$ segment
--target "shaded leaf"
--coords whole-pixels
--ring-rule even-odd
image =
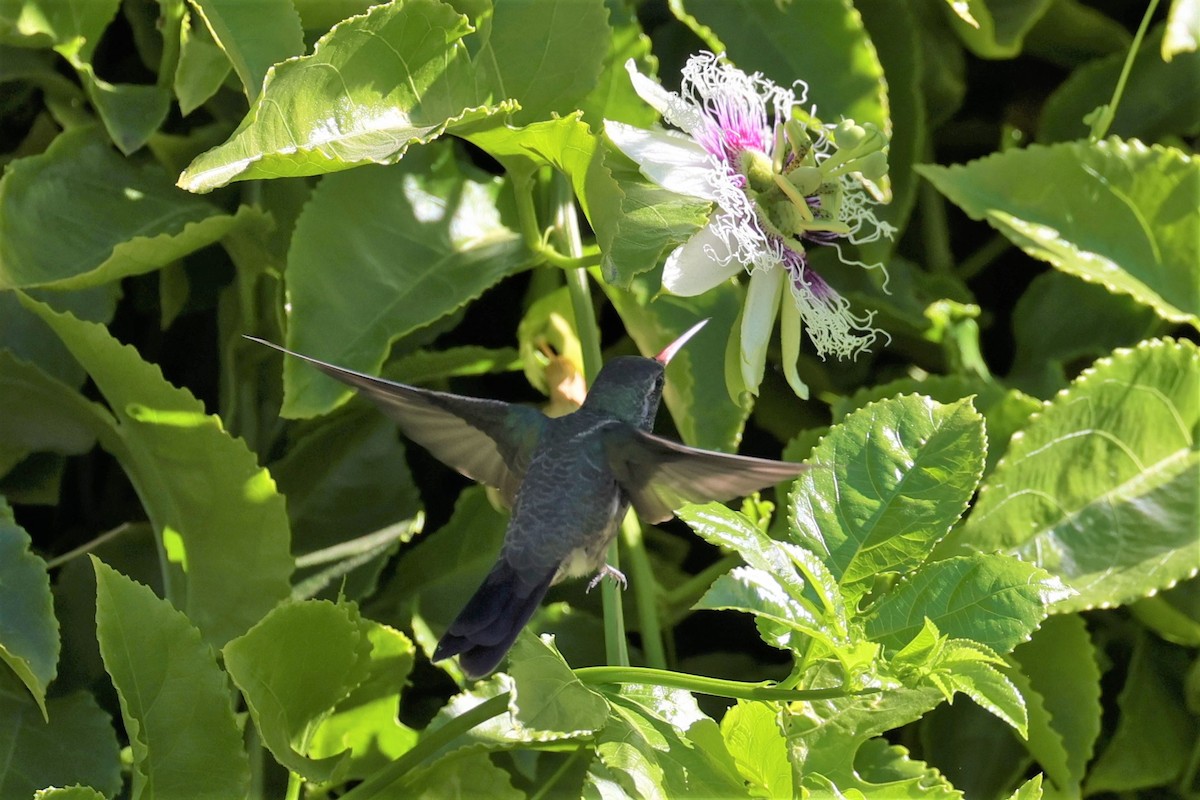
[[[377,374],[393,341],[467,304],[500,279],[529,265],[529,256],[519,237],[506,226],[495,204],[503,182],[459,167],[450,148],[434,147],[412,152],[399,166],[365,168],[324,178],[297,221],[288,258],[287,289],[291,304],[288,345],[293,350],[354,370]],[[307,417],[326,412],[350,395],[351,390],[295,359],[284,359],[285,416]],[[354,281],[347,280],[344,270],[330,270],[330,264],[345,264],[354,270]]]
[[[178,101],[181,115],[186,117],[218,91],[232,67],[229,59],[212,37],[204,23],[194,24],[192,13],[185,13],[181,22],[180,41],[180,55],[174,76],[173,89]]]
[[[232,709],[226,681],[216,662],[215,654],[187,618],[145,586],[132,581],[93,557],[97,586],[97,631],[101,653],[119,697],[122,715],[133,753],[132,797],[180,796],[226,798],[245,795],[249,788],[249,763]]]
[[[65,786],[78,783],[99,787],[107,797],[115,796],[122,786],[119,747],[110,717],[88,692],[78,691],[46,701],[49,723],[26,689],[9,676],[1,676],[0,681],[0,751],[4,752],[6,769],[0,770],[0,797],[28,798],[37,790],[50,786]]]
[[[1076,613],[1049,617],[1029,641],[1018,646],[1011,654],[1021,673],[1013,676],[1028,703],[1030,711],[1030,728],[1027,747],[1056,786],[1067,793],[1078,792],[1101,729],[1101,672],[1097,662],[1100,655],[1090,639],[1084,619]]]
[[[1051,5],[1052,0],[1017,0],[1010,2],[998,2],[994,0],[945,0],[944,8],[952,22],[952,27],[967,46],[979,57],[997,59],[1014,57],[1021,52],[1025,36]]]
[[[222,49],[241,80],[246,94],[252,102],[256,99],[262,89],[265,76],[272,65],[304,52],[303,36],[299,17],[291,0],[257,0],[253,3],[247,3],[242,0],[190,0],[192,8],[207,27],[218,46]]]
[[[0,182],[0,288],[54,287],[58,289],[87,287],[154,270],[221,239],[248,217],[259,213],[248,208],[233,216],[222,214],[213,205],[175,189],[161,168],[154,164],[138,165],[117,155],[94,129],[82,128],[61,133],[44,153],[13,161]]]
[[[371,645],[365,626],[354,607],[322,601],[307,601],[278,606],[244,635],[228,643],[222,651],[228,673],[243,695],[263,742],[282,765],[314,782],[342,779],[349,753],[344,752],[326,757],[308,757],[311,731],[369,674]],[[313,658],[313,647],[319,642],[321,658]]]
[[[1113,138],[1095,143],[1081,142],[1013,149],[963,165],[950,167],[920,166],[916,169],[973,218],[985,220],[1034,258],[1049,262],[1060,270],[1132,297],[1153,307],[1162,317],[1200,327],[1200,272],[1193,268],[1200,255],[1200,164],[1178,150]]]
[[[794,484],[790,500],[793,536],[803,546],[817,553],[837,578],[849,602],[869,590],[877,574],[903,572],[918,566],[963,512],[976,487],[984,463],[985,441],[982,419],[966,399],[945,407],[925,397],[911,395],[874,403],[852,413],[832,429],[813,452],[810,461],[819,466],[801,475]]]
[[[1056,605],[1056,612],[1121,604],[1169,586],[1200,568],[1196,550],[1195,524],[1200,500],[1200,448],[1195,437],[1200,418],[1200,397],[1194,389],[1200,372],[1200,349],[1188,342],[1153,340],[1099,361],[1048,404],[1013,441],[1006,456],[982,487],[978,501],[955,543],[983,551],[1005,548],[1057,575],[1079,594]]]
[[[1182,53],[1167,63],[1161,56],[1165,27],[1159,26],[1146,36],[1134,58],[1125,83],[1120,103],[1116,106],[1108,132],[1115,137],[1153,142],[1168,140],[1172,137],[1191,136],[1200,131],[1200,112],[1193,103],[1176,101],[1194,90],[1195,75],[1200,68],[1200,52]],[[1104,58],[1096,60],[1073,72],[1046,101],[1038,125],[1038,140],[1048,143],[1081,139],[1088,135],[1089,127],[1083,118],[1094,109],[1111,101],[1113,90],[1125,66],[1128,55],[1126,46]]]
[[[133,348],[122,345],[100,325],[79,320],[22,296],[22,304],[49,324],[91,376],[116,417],[98,432],[101,444],[120,460],[159,536],[161,553],[174,572],[172,598],[212,644],[221,644],[244,631],[289,593],[288,578],[292,570],[288,526],[283,502],[269,474],[255,463],[255,458],[242,441],[231,438],[192,395],[165,382],[158,367],[142,360]]]
[[[1084,789],[1085,795],[1100,792],[1121,792],[1158,786],[1174,782],[1189,761],[1200,725],[1186,710],[1182,694],[1180,676],[1175,670],[1182,660],[1169,652],[1169,646],[1143,633],[1136,641],[1125,684],[1118,698],[1119,714],[1117,726],[1108,744],[1090,767]]]
[[[31,551],[31,538],[16,522],[6,499],[0,495],[0,660],[8,665],[32,695],[42,713],[46,717],[46,690],[56,674],[60,648],[59,625],[54,612],[46,563]]]

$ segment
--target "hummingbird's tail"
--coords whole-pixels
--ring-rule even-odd
[[[524,578],[502,556],[438,643],[432,658],[434,662],[459,654],[461,668],[468,677],[475,679],[485,676],[496,668],[540,603],[556,573],[553,569],[533,584]]]

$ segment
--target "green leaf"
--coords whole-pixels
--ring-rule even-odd
[[[16,522],[6,499],[0,495],[0,608],[5,609],[0,615],[0,660],[7,664],[30,692],[47,721],[46,690],[56,674],[60,645],[58,621],[54,614],[46,563],[31,551],[31,538]]]
[[[80,39],[79,52],[89,58],[97,43],[117,12],[121,0],[74,0],[68,3],[61,0],[25,0],[19,3],[6,3],[0,7],[0,34],[7,42],[18,43],[24,47],[47,47]]]
[[[0,796],[7,798],[27,798],[43,787],[87,784],[98,787],[109,797],[115,796],[122,786],[119,747],[110,717],[88,692],[79,691],[46,700],[49,722],[25,689],[9,676],[0,676],[0,752],[5,753],[5,769],[0,770]]]
[[[1085,795],[1101,792],[1124,792],[1164,785],[1176,781],[1192,757],[1200,724],[1187,712],[1182,691],[1180,652],[1171,652],[1169,646],[1144,633],[1137,638],[1124,686],[1117,700],[1119,711],[1117,727],[1107,745],[1090,768],[1084,788]]]
[[[736,451],[750,408],[735,405],[726,389],[723,369],[724,333],[734,326],[744,297],[744,290],[729,282],[698,297],[684,298],[658,294],[658,276],[633,279],[627,292],[605,283],[605,290],[641,353],[655,354],[701,319],[711,320],[670,362],[663,397],[682,440],[692,446],[729,452]]]
[[[654,269],[665,252],[686,241],[708,222],[711,204],[668,191],[646,180],[632,161],[609,144],[602,150],[602,163],[616,183],[618,194],[617,211],[606,216],[595,215],[591,220],[602,252],[601,270],[605,281],[615,287],[628,288],[635,277]],[[660,277],[656,274],[651,292],[657,294]]]
[[[1119,52],[1126,53],[1132,40],[1131,32],[1121,23],[1079,0],[1054,0],[1026,38],[1024,52],[1063,68],[1074,69],[1090,61]],[[1038,134],[1045,134],[1045,117],[1039,121]],[[1111,99],[1112,83],[1108,93],[1101,102]]]
[[[849,603],[870,589],[878,574],[902,573],[919,565],[962,513],[974,491],[983,468],[986,446],[982,419],[966,399],[945,407],[925,397],[909,395],[868,405],[852,413],[830,431],[810,457],[815,466],[795,481],[790,499],[793,536],[804,547],[818,554],[838,580]]]
[[[519,353],[516,348],[489,348],[469,345],[441,350],[419,350],[400,357],[384,366],[383,374],[389,379],[411,384],[426,384],[448,378],[512,372],[521,368]]]
[[[1007,389],[996,381],[968,375],[931,375],[920,378],[900,378],[877,386],[861,388],[848,397],[837,398],[830,407],[835,423],[854,410],[872,402],[904,394],[918,393],[943,404],[950,404],[967,397],[986,422],[987,457],[985,473],[995,466],[1012,436],[1041,405],[1036,399],[1014,389]],[[1112,296],[1101,292],[1106,297]]]
[[[1165,27],[1159,26],[1146,37],[1133,60],[1120,102],[1116,107],[1108,132],[1115,137],[1153,142],[1194,135],[1200,131],[1200,111],[1194,103],[1176,101],[1194,89],[1194,77],[1200,69],[1200,52],[1181,53],[1167,63],[1161,56]],[[1071,74],[1046,101],[1038,125],[1038,140],[1046,143],[1085,138],[1090,130],[1082,119],[1094,109],[1111,101],[1113,89],[1124,68],[1128,53],[1127,47],[1085,65]]]
[[[1085,621],[1077,613],[1049,617],[1027,643],[1022,644],[1013,651],[1012,658],[1020,669],[1020,675],[1013,675],[1030,709],[1029,751],[1036,758],[1055,785],[1067,793],[1078,792],[1101,730],[1101,673],[1098,662],[1099,653],[1091,641]]]
[[[313,732],[338,704],[369,675],[371,643],[365,626],[353,605],[337,605],[322,600],[279,605],[244,635],[228,643],[222,651],[228,673],[243,695],[263,742],[280,764],[312,781],[321,782],[342,779],[349,753],[317,758],[307,756]]]
[[[543,0],[537,3],[496,3],[492,14],[481,28],[482,44],[473,59],[477,82],[490,88],[492,100],[514,99],[521,107],[513,113],[513,123],[520,125],[557,116],[565,116],[578,108],[583,97],[596,85],[611,33],[607,23],[607,13],[603,0]]]
[[[1012,311],[1015,352],[1011,370],[1006,380],[1041,398],[1048,398],[1064,388],[1082,364],[1088,364],[1118,347],[1131,346],[1155,331],[1161,321],[1152,309],[1138,303],[1128,295],[1111,293],[1102,286],[1084,282],[1066,273],[1050,270],[1034,278]],[[1064,314],[1062,309],[1071,306],[1088,309],[1088,314]]]
[[[108,424],[107,415],[101,407],[88,401],[70,388],[33,365],[17,359],[6,349],[0,352],[0,444],[30,452],[47,451],[66,454],[86,453],[95,443],[96,431]]]
[[[223,798],[243,796],[249,790],[249,764],[230,702],[228,687],[209,646],[185,616],[146,587],[132,581],[93,557],[97,586],[97,631],[101,655],[118,694],[122,715],[133,753],[132,797],[181,796]]]
[[[1052,0],[1012,0],[1005,2],[994,0],[945,0],[944,8],[951,22],[951,26],[967,46],[979,57],[993,59],[1005,59],[1017,56],[1021,51],[1025,36],[1052,4]]]
[[[465,305],[502,278],[528,266],[530,258],[519,237],[505,225],[495,204],[503,184],[499,179],[481,176],[458,165],[449,146],[416,150],[398,166],[365,168],[324,178],[297,222],[288,258],[287,289],[292,307],[287,342],[291,349],[355,370],[377,374],[391,342]],[[349,389],[295,359],[284,359],[285,400],[282,413],[290,417],[308,417],[326,412],[351,394]],[[330,264],[354,264],[355,274],[352,282]],[[363,225],[365,219],[387,220],[374,225]]]
[[[0,182],[0,289],[51,286],[60,289],[92,286],[157,269],[217,241],[255,212],[247,208],[234,216],[222,214],[213,205],[175,189],[160,167],[150,164],[140,166],[117,155],[93,128],[80,128],[61,133],[44,153],[13,161]]]
[[[254,102],[263,86],[264,78],[272,65],[304,52],[303,34],[299,17],[291,0],[257,0],[250,4],[241,0],[190,0],[193,9],[209,30],[214,40],[225,53],[242,82],[247,97]]]
[[[502,673],[485,682],[475,684],[470,691],[456,696],[440,710],[426,730],[426,735],[473,708],[482,701],[505,692],[511,693],[507,711],[476,726],[445,753],[463,747],[489,750],[510,749],[519,743],[566,741],[590,737],[603,727],[608,717],[609,709],[604,697],[583,684],[565,662],[550,637],[541,638],[526,630],[520,633],[508,657],[508,675]]]
[[[1012,682],[1002,672],[991,665],[980,661],[964,661],[953,664],[947,677],[949,685],[968,696],[978,705],[1006,723],[1019,733],[1022,738],[1028,738],[1029,717],[1024,699]]]
[[[1200,418],[1200,398],[1195,390],[1200,370],[1200,349],[1188,342],[1152,340],[1099,361],[1048,404],[1013,441],[1006,456],[982,487],[979,499],[956,542],[985,552],[1003,547],[1059,577],[1080,594],[1058,603],[1056,612],[1122,604],[1167,587],[1200,569],[1196,551],[1195,520],[1200,510],[1197,488],[1200,452],[1196,434]]]
[[[606,3],[611,31],[607,43],[608,49],[597,83],[578,106],[585,118],[599,131],[600,120],[609,119],[648,129],[657,119],[657,112],[636,94],[624,65],[632,58],[645,75],[652,57],[650,39],[644,32],[633,10],[617,3]]]
[[[719,577],[693,608],[699,610],[735,610],[753,614],[762,621],[776,624],[767,626],[765,639],[769,644],[799,650],[807,645],[807,637],[817,638],[833,646],[833,641],[814,614],[801,603],[790,597],[775,576],[765,571],[748,567],[737,567],[727,574]],[[793,640],[791,632],[799,632],[805,635]]]
[[[867,740],[918,719],[944,699],[936,688],[917,689],[903,689],[876,694],[806,702],[784,718],[785,732],[789,747],[789,755],[796,776],[820,775],[840,786],[844,783],[851,786],[859,780],[855,768],[858,752]]]
[[[378,616],[398,617],[406,625],[413,614],[418,613],[425,625],[439,635],[447,628],[462,608],[464,601],[478,586],[497,559],[508,517],[491,506],[483,486],[470,486],[459,495],[450,520],[441,528],[428,535],[402,554],[388,588],[372,601],[367,611],[379,608]],[[414,626],[414,637],[428,655],[432,653],[436,640],[432,635],[424,636],[420,627]],[[441,666],[453,665],[453,661],[441,662]]]
[[[405,458],[405,449],[397,437],[394,424],[373,407],[328,416],[293,432],[290,448],[284,458],[270,466],[281,493],[287,498],[287,509],[292,531],[292,549],[301,557],[385,528],[402,520],[411,519],[420,511],[420,500]],[[332,586],[332,591],[352,600],[370,594],[385,562],[400,540],[393,537],[391,546]],[[293,582],[299,584],[312,573],[299,572]],[[346,554],[352,559],[361,554]]]
[[[758,701],[739,700],[736,705],[727,710],[720,724],[722,737],[741,775],[749,786],[751,797],[794,797],[792,768],[788,758],[787,746],[780,723],[780,709],[777,704]]]
[[[281,63],[269,72],[260,94],[236,132],[227,142],[197,157],[179,178],[179,186],[193,192],[206,192],[236,180],[322,174],[370,163],[391,164],[399,160],[411,144],[429,142],[453,126],[476,122],[492,114],[511,110],[508,105],[485,107],[479,99],[461,38],[471,30],[465,18],[437,0],[413,0],[381,5],[337,25],[316,43],[312,54]]]
[[[364,625],[371,648],[368,672],[364,680],[337,705],[332,714],[321,722],[311,737],[308,754],[314,758],[333,757],[349,749],[350,755],[346,778],[364,778],[399,757],[416,743],[419,733],[398,720],[401,688],[405,685],[413,666],[415,650],[413,643],[402,633],[382,624],[364,620]]]
[[[927,563],[881,597],[866,618],[867,636],[889,648],[901,648],[917,635],[928,617],[944,635],[972,640],[1003,654],[1027,639],[1047,615],[1047,605],[1066,594],[1061,582],[1037,567],[1008,556],[993,554],[978,554]]]
[[[398,793],[390,796],[398,798],[420,798],[424,800],[457,800],[461,798],[486,798],[498,800],[524,800],[528,795],[512,786],[512,776],[505,770],[493,764],[486,753],[465,752],[440,759],[428,767],[412,771],[395,788]]]
[[[219,646],[245,630],[289,593],[288,578],[292,570],[286,512],[269,474],[259,466],[243,442],[231,438],[191,394],[166,383],[158,367],[141,360],[134,348],[121,345],[100,325],[79,320],[22,296],[22,304],[46,322],[86,369],[115,415],[98,434],[102,445],[117,457],[133,484],[160,539],[160,553],[173,571],[168,597],[180,606],[209,642]]]
[[[836,781],[830,780],[822,774],[809,774],[804,776],[804,786],[815,794],[825,794],[832,791],[837,793],[832,796],[876,798],[883,800],[898,798],[959,800],[962,796],[937,770],[918,760],[910,758],[908,750],[898,745],[891,745],[881,737],[864,742],[856,755],[854,772],[849,775],[839,775]]]
[[[986,221],[1030,255],[1050,263],[1058,269],[1120,293],[1129,294],[1167,319],[1200,327],[1200,272],[1194,268],[1200,256],[1200,164],[1177,149],[1111,139],[1094,143],[1080,142],[1009,150],[964,165],[950,167],[920,166],[916,169],[972,218]],[[1048,185],[1056,188],[1052,195],[1043,191]]]
[[[1043,776],[1040,774],[1031,778],[1009,796],[1008,800],[1042,800],[1043,794],[1042,780]]]
[[[464,138],[486,151],[503,165],[517,191],[529,191],[528,183],[540,167],[551,166],[569,179],[582,208],[592,226],[601,232],[617,224],[620,193],[603,161],[603,152],[598,139],[581,119],[579,113],[559,119],[534,122],[522,128],[507,126],[494,126],[464,133]]]
[[[626,796],[664,798],[693,796],[731,798],[750,796],[728,752],[712,748],[711,744],[724,745],[720,737],[703,748],[689,738],[690,729],[706,720],[689,694],[680,690],[631,686],[610,697],[613,713],[600,735],[596,744],[597,761],[589,770],[586,796],[612,796],[617,786]]]
[[[194,25],[192,13],[185,13],[181,22],[179,60],[174,74],[173,89],[178,101],[181,115],[186,117],[218,91],[232,67],[229,59],[203,24]]]

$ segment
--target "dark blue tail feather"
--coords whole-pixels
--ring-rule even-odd
[[[502,556],[439,642],[432,657],[435,662],[459,654],[461,668],[468,677],[475,679],[485,676],[497,667],[542,600],[554,576],[553,570],[533,584],[522,578]]]

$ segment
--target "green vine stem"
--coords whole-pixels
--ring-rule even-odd
[[[436,754],[452,741],[476,726],[507,711],[511,695],[506,692],[487,700],[425,735],[409,750],[365,779],[362,783],[342,796],[342,800],[363,800],[378,796],[408,772]]]
[[[880,693],[881,689],[869,689],[854,691],[840,688],[798,690],[786,689],[767,683],[753,683],[727,680],[657,669],[636,667],[590,667],[575,670],[575,674],[581,682],[590,686],[629,683],[643,684],[682,689],[703,694],[738,699],[783,701],[788,702],[827,699]]]
[[[621,525],[622,542],[628,554],[636,609],[644,654],[648,667],[666,669],[668,664],[663,642],[659,603],[660,591],[644,545],[642,528],[635,514],[628,513]]]
[[[1151,19],[1158,5],[1158,0],[1150,0],[1130,47],[1110,101],[1096,109],[1083,120],[1091,125],[1089,140],[1095,142],[1105,137],[1113,121],[1135,59],[1140,48]]]

